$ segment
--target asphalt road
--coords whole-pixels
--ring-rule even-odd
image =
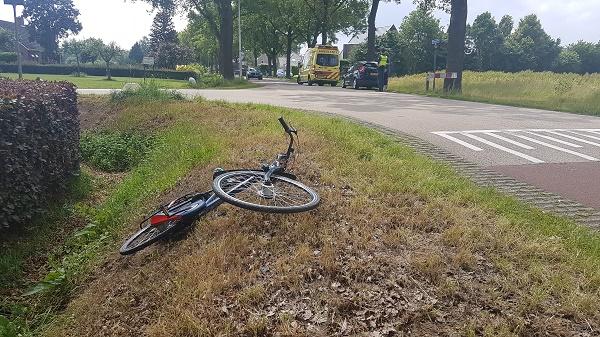
[[[450,151],[466,159],[550,191],[570,198],[589,206],[600,208],[600,118],[566,113],[442,99],[411,95],[315,86],[309,87],[281,81],[265,80],[260,88],[236,90],[180,90],[189,97],[201,96],[210,100],[224,100],[232,102],[261,103],[293,108],[326,112],[353,117],[408,133],[426,140]],[[103,90],[80,90],[80,93],[91,93],[102,94],[108,92]]]

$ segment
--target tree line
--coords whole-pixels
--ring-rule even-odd
[[[479,71],[501,71],[514,72],[527,70],[581,73],[600,73],[600,42],[595,43],[580,41],[562,47],[560,39],[554,39],[545,32],[538,17],[532,14],[520,19],[516,27],[513,17],[506,15],[498,22],[488,11],[477,16],[473,23],[466,26],[466,40],[472,42],[473,50],[465,58],[465,69]],[[393,63],[392,71],[398,75],[421,73],[433,70],[433,62],[436,49],[432,43],[433,39],[443,41],[447,39],[447,35],[440,23],[430,12],[417,9],[404,18],[397,31],[393,30],[375,39],[375,49],[383,49],[388,53]],[[373,60],[369,55],[367,41],[354,49],[350,57],[350,61]],[[446,68],[446,52],[443,47],[437,49],[438,59],[437,70]]]

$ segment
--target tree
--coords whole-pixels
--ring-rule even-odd
[[[514,22],[513,18],[509,15],[504,15],[501,20],[498,26],[500,31],[506,40],[511,34],[513,30],[514,26]]]
[[[162,8],[157,14],[154,19],[150,35],[150,49],[152,54],[156,58],[155,63],[158,67],[174,69],[177,64],[179,55],[178,37],[172,19],[172,13],[168,10]]]
[[[150,49],[154,51],[158,49],[161,43],[177,43],[178,39],[177,33],[174,26],[172,19],[172,13],[167,10],[163,9],[158,12],[153,21],[149,38],[150,44]]]
[[[99,59],[100,52],[104,45],[103,41],[99,39],[93,38],[89,38],[82,41],[83,46],[83,50],[81,54],[81,63],[94,63]]]
[[[106,75],[108,80],[112,80],[111,72],[110,67],[111,63],[115,57],[117,57],[119,53],[123,52],[122,51],[116,43],[117,42],[112,42],[107,45],[105,45],[101,48],[100,52],[100,56],[105,63],[106,65]]]
[[[0,52],[10,52],[14,51],[14,45],[13,40],[14,38],[10,32],[4,29],[0,28]]]
[[[568,73],[577,73],[581,71],[581,61],[579,55],[574,50],[564,49],[560,53],[556,61],[555,69],[557,72]]]
[[[81,31],[82,26],[78,19],[79,12],[74,6],[72,0],[55,0],[51,1],[45,0],[26,0],[23,17],[29,21],[28,29],[31,37],[39,43],[44,49],[43,58],[47,61],[56,61],[57,58],[58,44],[59,39],[65,38],[70,34],[76,34]]]
[[[141,64],[143,60],[144,56],[144,53],[141,46],[139,42],[136,42],[129,51],[128,58],[132,63],[137,64]]]
[[[447,57],[446,62],[447,72],[458,72],[458,78],[454,79],[445,79],[444,84],[444,92],[455,91],[460,92],[462,89],[462,74],[464,67],[465,51],[466,23],[468,11],[467,4],[467,0],[412,0],[416,3],[423,9],[429,10],[437,7],[438,8],[446,10],[450,9],[450,23],[448,31]]]
[[[554,40],[544,31],[540,22],[535,14],[531,14],[521,19],[517,28],[510,38],[512,47],[512,51],[517,53],[517,55],[524,55],[533,56],[523,69],[529,69],[539,71],[551,70],[560,52],[560,40]],[[521,48],[529,48],[525,50],[515,50],[514,47]]]
[[[77,71],[76,75],[79,76],[81,75],[80,68],[81,58],[81,54],[83,53],[85,45],[82,41],[74,40],[76,39],[72,39],[63,43],[63,48],[64,52],[68,55],[71,55],[75,57],[77,66]]]
[[[440,26],[440,21],[436,19],[428,12],[421,9],[417,9],[409,14],[402,22],[399,29],[399,33],[402,49],[400,55],[402,64],[406,66],[406,72],[411,73],[424,72],[431,69],[434,56],[434,47],[431,40],[438,39],[442,39],[444,35]]]
[[[312,30],[311,34],[307,32],[304,34],[312,39],[308,43],[309,47],[316,45],[318,35],[321,35],[321,43],[326,44],[334,40],[336,33],[341,31],[345,33],[349,33],[359,30],[364,30],[366,26],[365,18],[369,8],[369,4],[370,0],[304,0],[306,7],[306,13],[312,22],[305,23],[305,27]]]
[[[567,47],[568,50],[573,51],[577,53],[581,64],[580,68],[580,72],[585,73],[596,73],[600,72],[600,44],[595,44],[587,42],[582,41],[578,41],[577,43],[572,44]]]
[[[211,69],[216,69],[216,65],[219,63],[218,50],[218,42],[215,36],[210,31],[206,22],[200,17],[190,12],[188,25],[186,28],[179,36],[181,43],[191,48],[193,56],[195,60]]]
[[[376,60],[377,52],[375,47],[376,39],[376,19],[379,6],[381,0],[371,0],[371,6],[367,22],[368,26],[367,33],[367,54],[366,59],[371,60]],[[400,3],[400,0],[383,0],[386,1],[395,1],[396,3]]]
[[[494,69],[496,69],[495,59],[501,57],[500,53],[504,42],[503,35],[491,14],[492,13],[486,12],[479,15],[474,21],[470,29],[469,35],[474,39],[476,50],[476,61],[478,70],[483,71]]]

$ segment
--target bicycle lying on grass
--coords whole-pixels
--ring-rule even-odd
[[[297,181],[295,176],[286,172],[287,167],[295,152],[294,145],[294,137],[298,138],[297,131],[288,125],[282,117],[278,119],[290,139],[290,142],[286,153],[278,155],[276,160],[269,165],[263,164],[261,170],[236,170],[226,171],[219,168],[215,170],[213,176],[212,191],[189,194],[172,201],[168,205],[163,205],[140,223],[140,230],[124,242],[120,250],[120,254],[127,255],[132,254],[180,230],[193,225],[195,221],[216,208],[224,202],[249,210],[271,213],[293,213],[309,211],[317,207],[320,201],[318,194],[312,189]]]

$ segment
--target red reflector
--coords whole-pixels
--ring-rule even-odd
[[[152,226],[155,226],[160,225],[166,222],[174,220],[180,220],[181,218],[181,216],[177,215],[169,217],[165,215],[155,215],[151,217],[150,222]]]

